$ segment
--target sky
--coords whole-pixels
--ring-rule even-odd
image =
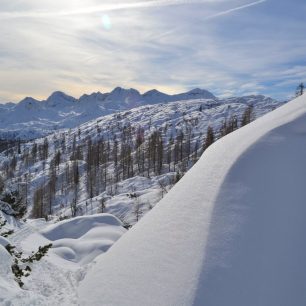
[[[219,97],[238,96],[252,94],[263,94],[279,99],[287,99],[293,95],[298,84],[306,81],[306,0],[300,0],[130,0],[124,1],[94,0],[0,0],[0,103],[12,101],[16,103],[28,95],[38,99],[45,99],[53,92],[59,90],[76,97],[96,91],[109,92],[115,87],[135,88],[142,92],[155,88],[170,94],[186,91],[197,87],[209,90]]]

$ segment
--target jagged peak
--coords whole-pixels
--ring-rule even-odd
[[[106,94],[101,93],[103,92],[97,91],[99,92],[94,92],[90,94],[83,94],[79,99],[80,101],[91,97],[97,98],[101,97],[101,98],[105,96]]]
[[[131,92],[140,94],[139,91],[133,88],[126,89],[121,87],[117,87],[113,89],[110,93],[110,94],[117,93],[126,93]]]

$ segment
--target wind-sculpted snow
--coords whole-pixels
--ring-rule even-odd
[[[50,226],[42,231],[41,234],[50,240],[54,241],[59,239],[66,238],[77,239],[84,235],[90,230],[95,227],[99,227],[107,225],[116,226],[122,226],[121,222],[112,215],[104,214],[102,215],[84,216],[62,221]]]
[[[65,260],[78,263],[83,265],[91,262],[94,258],[102,253],[105,253],[113,244],[117,240],[127,231],[123,228],[121,222],[112,215],[104,214],[102,215],[98,215],[78,217],[70,220],[60,222],[47,228],[40,233],[51,242],[53,247],[52,250],[58,256]]]
[[[306,173],[306,97],[303,96],[272,112],[220,140],[206,150],[198,162],[149,213],[117,242],[108,253],[98,258],[79,287],[80,305],[160,305],[194,305],[217,306],[224,305],[273,306],[304,305],[306,298],[306,249],[305,245],[306,223],[305,189]]]
[[[25,223],[20,221],[16,225],[10,217],[8,219],[4,214],[0,213],[1,220],[6,219],[8,222],[4,230],[10,229],[14,229],[14,234],[10,235],[7,239],[0,236],[0,305],[12,305],[16,306],[33,305],[45,306],[62,305],[78,305],[78,301],[76,290],[79,281],[83,278],[84,272],[94,259],[99,255],[106,252],[126,231],[122,226],[120,221],[111,215],[105,214],[78,217],[73,219],[66,220],[53,224],[42,219],[33,220],[29,219]],[[29,277],[22,276],[22,280],[24,284],[22,290],[18,285],[12,272],[12,266],[15,262],[16,257],[11,255],[5,248],[8,244],[15,246],[15,252],[21,252],[20,258],[28,258],[41,247],[52,242],[52,247],[43,258],[24,264],[30,266],[31,269]],[[24,267],[19,259],[19,265]]]
[[[114,216],[107,214],[96,214],[98,215],[84,216],[62,221],[49,226],[38,233],[29,236],[23,244],[25,249],[30,245],[39,247],[39,245],[52,243],[52,248],[50,252],[65,260],[83,265],[89,263],[98,255],[107,251],[115,241],[119,239],[126,231],[122,226],[121,222]]]

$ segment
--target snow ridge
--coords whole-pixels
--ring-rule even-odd
[[[200,160],[174,187],[159,204],[117,242],[109,252],[96,260],[96,264],[87,274],[79,289],[80,301],[82,305],[112,305],[203,305],[207,306],[228,305],[271,306],[302,305],[306,299],[304,284],[306,283],[306,251],[304,240],[306,229],[304,200],[306,196],[306,191],[302,184],[306,179],[305,163],[306,97],[303,96],[272,112],[220,140],[206,150]]]

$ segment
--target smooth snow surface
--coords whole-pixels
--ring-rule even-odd
[[[35,247],[37,248],[41,245],[52,243],[51,253],[57,255],[50,260],[57,264],[58,262],[68,264],[67,261],[81,265],[89,263],[98,255],[105,252],[127,231],[122,227],[122,223],[114,216],[107,214],[96,214],[98,215],[76,217],[72,219],[62,221],[55,224],[51,225],[40,231],[31,235],[23,242],[21,244],[25,250]]]
[[[4,230],[10,229],[14,229],[14,234],[10,235],[8,239],[0,237],[0,305],[24,306],[27,305],[48,306],[61,305],[66,306],[79,305],[78,300],[77,291],[78,283],[83,277],[87,268],[91,265],[95,257],[107,251],[111,246],[120,236],[126,232],[117,218],[108,214],[101,214],[77,217],[73,219],[65,220],[51,225],[43,219],[27,220],[27,222],[15,222],[0,212],[1,218],[9,221]],[[25,286],[21,289],[15,280],[11,269],[14,259],[7,251],[4,246],[8,243],[15,246],[17,251],[22,253],[22,258],[26,258],[34,252],[41,246],[52,243],[52,247],[42,259],[33,263],[27,263],[32,270],[29,277],[22,277]]]
[[[167,306],[171,305],[238,306],[271,306],[306,305],[306,246],[305,242],[306,226],[306,96],[303,96],[272,112],[218,141],[205,152],[200,160],[166,196],[161,202],[115,244],[109,252],[96,258],[96,264],[92,266],[79,288],[80,305],[126,305]]]
[[[13,294],[17,292],[18,292],[18,288],[17,288],[13,279],[13,276],[11,272],[12,258],[2,244],[0,242],[0,304]]]

